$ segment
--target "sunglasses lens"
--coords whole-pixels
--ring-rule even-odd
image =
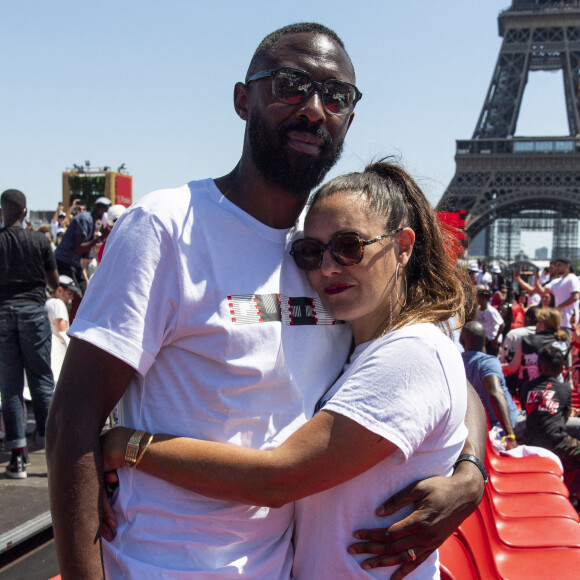
[[[313,270],[320,267],[324,246],[315,240],[303,239],[299,239],[292,243],[291,254],[296,264],[301,270]]]
[[[347,233],[337,235],[333,238],[330,244],[330,250],[333,257],[342,265],[353,265],[357,263],[362,259],[363,249],[361,242],[361,238],[355,234]]]
[[[290,69],[281,69],[274,75],[274,93],[278,99],[290,103],[298,103],[308,94],[311,89],[312,83],[312,79],[306,74]]]
[[[330,113],[337,114],[347,114],[353,110],[356,96],[354,87],[350,86],[349,84],[338,81],[329,81],[324,84],[324,92],[322,96],[323,101],[326,108]]]

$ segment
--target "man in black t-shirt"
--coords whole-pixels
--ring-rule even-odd
[[[580,442],[568,434],[566,430],[566,421],[570,415],[571,405],[571,385],[558,381],[558,377],[562,371],[566,355],[561,349],[552,344],[542,348],[538,354],[538,367],[540,374],[537,378],[526,382],[521,389],[521,402],[526,411],[526,429],[524,435],[524,441],[526,445],[533,445],[549,449],[561,458],[565,468],[571,469],[580,467]]]
[[[23,410],[24,372],[26,372],[34,410],[38,435],[41,441],[44,439],[45,425],[54,387],[50,356],[51,348],[51,330],[45,306],[46,296],[46,283],[54,289],[59,285],[55,259],[48,239],[42,233],[22,228],[22,222],[26,215],[26,197],[18,190],[7,190],[1,194],[0,201],[4,223],[0,233],[0,392],[2,396],[2,410],[6,431],[7,446],[12,452],[11,462],[6,469],[6,476],[15,479],[26,479],[26,451],[25,421]]]

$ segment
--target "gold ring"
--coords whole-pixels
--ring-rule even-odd
[[[414,548],[408,548],[407,551],[411,559],[411,561],[415,561],[417,557],[413,549]]]

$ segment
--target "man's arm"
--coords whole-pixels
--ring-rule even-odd
[[[452,477],[434,477],[411,484],[396,494],[379,507],[376,512],[378,516],[387,516],[414,502],[416,508],[409,516],[385,529],[368,529],[355,531],[354,536],[362,541],[353,544],[348,548],[351,554],[373,554],[377,556],[368,559],[362,567],[374,568],[402,564],[392,577],[393,580],[399,580],[423,563],[434,550],[438,548],[477,507],[483,497],[484,485],[482,474],[474,464],[468,461],[463,461],[457,465]],[[485,413],[479,397],[468,382],[468,405],[465,420],[469,435],[460,454],[472,454],[484,461],[487,432]],[[413,548],[417,558],[411,563],[408,548]]]
[[[507,436],[511,436],[506,439],[506,446],[508,450],[518,446],[517,445],[509,413],[509,407],[498,376],[494,374],[490,374],[483,378],[483,384],[490,398],[490,402],[493,410],[503,429]]]
[[[49,489],[54,533],[62,580],[90,580],[103,578],[100,544],[100,506],[102,483],[102,462],[99,443],[99,435],[107,417],[127,387],[135,370],[125,363],[86,342],[72,338],[50,409],[46,430]]]
[[[48,287],[52,290],[54,290],[58,287],[59,283],[59,274],[57,269],[53,269],[55,270],[50,270],[45,272],[45,276]]]
[[[575,303],[579,298],[579,292],[572,292],[569,298],[563,302],[557,305],[556,306],[557,309],[561,309],[567,306]]]

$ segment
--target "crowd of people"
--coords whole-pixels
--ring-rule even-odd
[[[560,257],[550,262],[549,266],[525,277],[517,269],[503,277],[498,267],[495,277],[489,274],[485,265],[480,268],[473,261],[469,266],[479,305],[473,315],[474,322],[466,323],[461,335],[461,341],[467,353],[463,354],[468,376],[481,397],[491,424],[500,426],[505,433],[506,447],[511,448],[519,443],[546,448],[558,455],[567,471],[572,474],[580,469],[580,419],[572,405],[572,395],[580,386],[573,381],[577,374],[570,371],[574,364],[578,362],[578,350],[580,346],[579,302],[580,282],[568,258]],[[569,478],[572,498],[575,502],[580,491],[579,478]],[[517,412],[516,401],[522,410]],[[480,362],[477,369],[474,361]]]
[[[0,389],[5,446],[11,451],[11,459],[5,471],[6,476],[13,479],[26,479],[29,460],[27,441],[27,400],[31,402],[36,424],[36,445],[44,446],[45,425],[56,382],[59,376],[69,342],[68,331],[71,318],[79,304],[94,268],[87,267],[99,258],[98,250],[102,248],[115,221],[126,208],[120,205],[111,206],[111,201],[105,197],[97,198],[93,212],[86,212],[86,205],[75,199],[67,214],[60,203],[49,225],[41,225],[36,232],[27,216],[26,196],[22,192],[12,189],[1,193],[2,223],[0,242],[0,321],[2,333],[0,340]]]
[[[534,334],[551,333],[548,350],[521,330],[532,327],[527,301],[508,302],[508,289],[493,270],[470,271],[454,262],[447,251],[452,240],[416,182],[398,163],[384,159],[318,187],[339,156],[361,95],[349,55],[337,33],[317,23],[301,23],[280,28],[262,40],[252,58],[244,81],[234,84],[234,108],[247,126],[240,161],[229,174],[151,193],[131,206],[115,226],[120,210],[101,197],[89,208],[74,203],[73,215],[59,206],[47,231],[31,232],[26,222],[26,199],[19,190],[2,193],[3,227],[0,233],[0,321],[11,333],[0,339],[0,386],[7,413],[19,405],[6,436],[13,453],[6,475],[26,478],[26,439],[21,431],[23,371],[27,373],[40,438],[46,436],[49,485],[54,532],[62,578],[328,578],[438,577],[437,548],[478,505],[488,477],[483,463],[488,421],[503,428],[507,449],[518,445],[517,395],[525,392],[528,415],[542,411],[542,393],[554,393],[549,403],[565,394],[556,367],[569,353],[560,343],[569,344],[550,324],[552,314],[536,314]],[[537,348],[537,384],[528,381],[511,391],[503,376],[515,365],[525,366],[532,382],[530,348]],[[534,281],[534,290],[556,296],[556,309],[570,307],[554,271],[553,279]],[[31,321],[45,326],[43,344],[31,346],[21,328]],[[55,364],[67,348],[56,391],[50,363],[50,340],[59,347]],[[91,278],[87,266],[106,242],[107,252]],[[102,432],[105,420],[118,404],[120,425]],[[541,415],[525,425],[524,440],[543,426]],[[68,306],[79,296],[83,299],[69,329]],[[575,440],[572,435],[555,451],[570,450]],[[459,349],[451,339],[461,329]],[[54,295],[46,301],[47,283]]]

